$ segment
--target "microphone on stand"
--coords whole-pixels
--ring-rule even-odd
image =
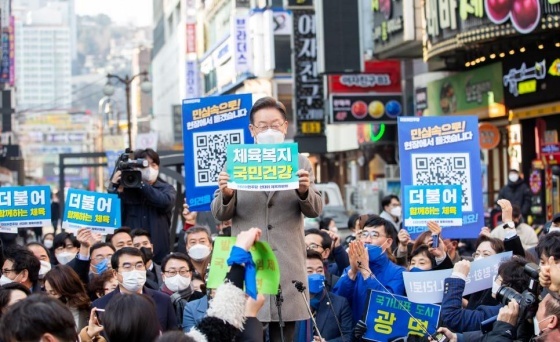
[[[309,304],[309,300],[308,300],[306,295],[305,292],[306,287],[304,286],[302,282],[296,280],[292,280],[292,282],[297,290],[297,291],[301,293],[304,300],[304,302],[309,314],[312,321],[313,326],[321,340],[323,339],[320,332],[313,315]]]

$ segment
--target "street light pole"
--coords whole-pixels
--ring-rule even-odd
[[[146,77],[140,86],[143,92],[147,92],[151,91],[151,83],[147,78],[148,74],[147,70],[140,73],[132,76],[126,75],[124,79],[117,75],[107,74],[108,83],[105,86],[103,90],[106,96],[112,96],[114,93],[114,86],[110,82],[111,79],[114,79],[121,83],[125,85],[126,106],[127,118],[127,127],[129,148],[134,149],[135,140],[137,132],[137,116],[132,114],[131,107],[131,84],[134,79],[140,76]]]

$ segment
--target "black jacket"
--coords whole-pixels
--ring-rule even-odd
[[[526,216],[530,214],[531,200],[531,192],[527,184],[521,178],[516,182],[507,181],[509,183],[500,190],[498,199],[506,199],[510,201],[512,205],[515,204],[519,206],[521,210],[522,215]]]
[[[151,234],[152,242],[154,246],[154,262],[160,264],[163,258],[171,251],[170,238],[170,227],[172,214],[176,198],[176,191],[174,187],[158,178],[156,182],[152,185],[145,184],[139,189],[126,189],[119,194],[121,201],[121,205],[122,225],[135,229],[140,228],[146,230]]]

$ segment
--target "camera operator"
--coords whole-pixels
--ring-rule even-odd
[[[133,156],[135,160],[129,161],[125,154],[118,159],[136,166],[133,170],[141,172],[141,181],[134,181],[134,174],[128,179],[121,181],[123,173],[121,169],[116,169],[111,179],[111,184],[108,188],[108,193],[118,193],[121,200],[122,212],[122,225],[137,229],[143,229],[148,231],[153,239],[154,251],[154,261],[159,264],[164,256],[170,252],[170,236],[169,236],[172,213],[176,197],[176,189],[158,177],[160,161],[159,156],[153,149],[148,148],[144,150],[136,150]],[[148,164],[140,164],[140,158],[145,159]],[[124,162],[117,161],[117,168]],[[143,168],[137,167],[139,163]]]

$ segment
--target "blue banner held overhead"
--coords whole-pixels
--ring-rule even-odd
[[[402,195],[404,206],[404,226],[413,238],[427,230],[427,225],[412,221],[406,215],[410,215],[412,208],[406,188],[412,186],[427,186],[433,190],[437,189],[443,196],[443,190],[447,188],[450,196],[457,185],[461,187],[460,199],[461,203],[461,221],[459,225],[456,219],[450,219],[445,223],[445,215],[438,215],[438,219],[444,221],[441,225],[443,229],[442,234],[445,238],[476,238],[480,230],[484,225],[481,166],[478,127],[478,118],[474,116],[443,116],[439,117],[400,117],[398,123],[399,150],[401,170],[401,188],[405,189]],[[448,216],[452,210],[450,205],[446,205]],[[451,203],[455,195],[448,197]]]
[[[0,187],[0,232],[7,233],[17,233],[18,228],[35,227],[41,227],[45,225],[51,225],[51,191],[49,186],[21,186],[17,187]]]
[[[226,162],[227,146],[231,144],[241,144],[254,142],[249,130],[249,115],[252,105],[252,94],[231,95],[182,100],[183,120],[183,133],[185,169],[185,179],[187,203],[191,211],[209,211],[214,192],[218,189],[218,175],[224,169]]]
[[[369,296],[366,309],[366,323],[367,329],[362,339],[369,341],[391,341],[392,339],[414,335],[421,337],[435,333],[438,325],[441,307],[435,304],[418,304],[410,302],[406,297],[378,291],[369,290]]]
[[[116,194],[109,194],[73,189],[69,189],[66,196],[62,227],[67,231],[75,231],[82,228],[90,229],[94,232],[104,234],[110,234],[117,228],[121,226],[121,204],[120,200]]]

